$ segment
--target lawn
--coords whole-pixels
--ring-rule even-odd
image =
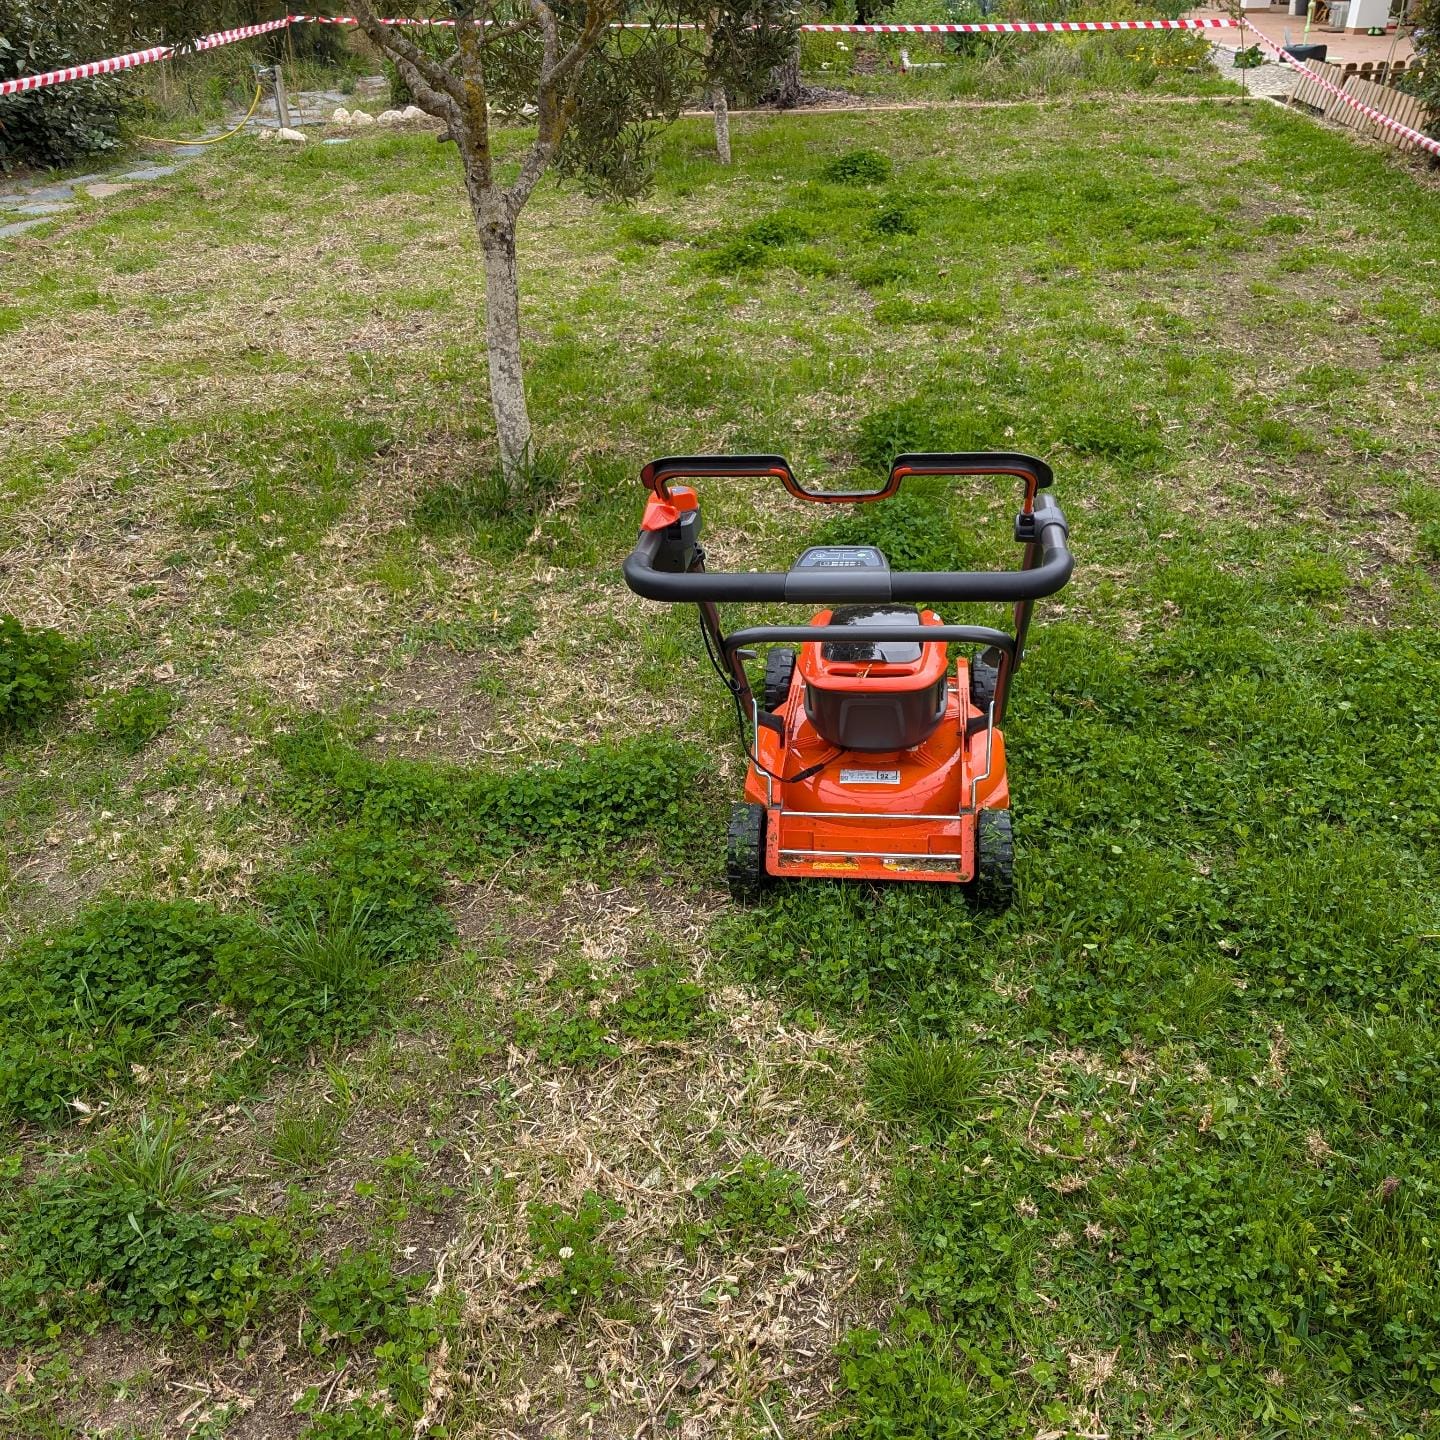
[[[734,172],[713,164],[700,120],[668,132],[652,197],[628,210],[542,186],[522,228],[530,402],[547,449],[511,504],[492,481],[478,268],[449,150],[418,134],[283,151],[244,142],[8,246],[0,260],[4,547],[0,607],[74,641],[71,699],[4,740],[0,1096],[0,1430],[21,1437],[782,1437],[1417,1436],[1440,1434],[1440,898],[1440,491],[1440,191],[1422,170],[1271,108],[1212,98],[736,119]],[[804,478],[863,481],[914,448],[1030,450],[1053,463],[1078,562],[1072,586],[1040,609],[1007,726],[1022,901],[1004,918],[976,916],[948,891],[799,886],[739,911],[721,883],[724,820],[742,775],[732,718],[690,618],[631,598],[617,572],[640,514],[639,464],[656,453],[780,450]],[[722,566],[776,567],[817,539],[872,539],[910,569],[1011,562],[1009,493],[914,483],[889,508],[836,517],[749,482],[704,487],[708,545]]]

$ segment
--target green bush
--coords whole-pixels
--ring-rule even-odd
[[[68,697],[79,657],[77,647],[59,632],[51,629],[29,630],[11,614],[0,615],[0,730],[22,728],[32,725],[57,708]]]
[[[193,1007],[210,996],[220,953],[250,929],[247,925],[192,901],[107,901],[84,913],[71,927],[23,940],[0,971],[0,1114],[46,1123],[61,1121],[71,1115],[71,1101],[110,1086],[125,1087],[132,1083],[131,1065],[146,1061]]]
[[[456,43],[452,29],[422,26],[407,31],[407,38],[431,59],[445,60],[455,53]],[[402,108],[415,103],[415,97],[394,62],[387,57],[382,61],[382,68],[387,80],[390,107]],[[301,28],[319,30],[327,27],[312,26]]]
[[[1440,0],[1415,0],[1409,12],[1418,64],[1410,67],[1398,83],[1403,88],[1419,96],[1428,106],[1426,133],[1440,137]]]
[[[123,93],[117,81],[98,77],[79,84],[64,85],[0,98],[0,171],[21,165],[48,167],[67,165],[85,155],[116,148]],[[96,20],[87,7],[36,3],[32,0],[12,0],[6,7],[0,39],[0,80],[83,63],[112,52],[120,37]]]

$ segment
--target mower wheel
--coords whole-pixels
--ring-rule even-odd
[[[726,873],[732,898],[738,903],[751,903],[758,899],[768,880],[765,864],[766,811],[764,806],[753,803],[736,803],[732,807],[727,837]]]
[[[999,914],[1010,908],[1015,899],[1013,830],[1010,812],[1002,810],[981,810],[977,817],[976,840],[976,874],[969,888],[976,909]]]
[[[973,706],[984,716],[988,716],[991,706],[995,701],[999,677],[1000,652],[992,648],[974,656],[970,664],[970,699]]]
[[[763,708],[773,714],[788,699],[796,660],[796,651],[790,648],[776,647],[769,650],[766,660],[763,695]]]

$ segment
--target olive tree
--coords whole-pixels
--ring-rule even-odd
[[[713,111],[717,154],[722,164],[731,164],[728,103],[731,95],[751,102],[767,88],[771,72],[783,64],[795,49],[798,37],[795,15],[786,0],[743,0],[728,9],[702,4],[694,22],[706,39],[700,68]]]

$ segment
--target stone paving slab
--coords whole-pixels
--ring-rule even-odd
[[[0,238],[16,236],[47,223],[45,219],[31,219],[0,226]]]

